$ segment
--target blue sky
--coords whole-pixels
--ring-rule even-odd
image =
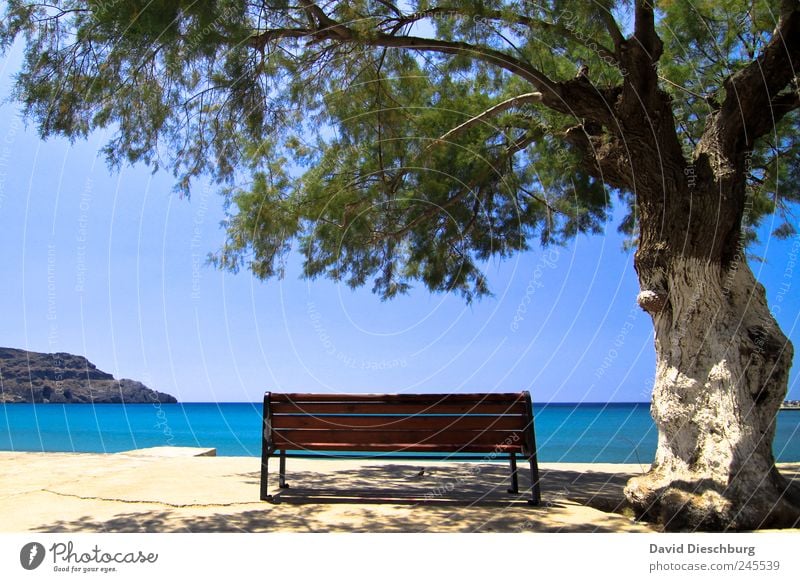
[[[0,345],[46,352],[64,351],[82,355],[117,377],[134,378],[186,401],[257,401],[265,391],[431,392],[436,391],[531,391],[535,401],[648,401],[654,369],[651,322],[635,303],[638,287],[630,253],[625,253],[614,223],[608,223],[606,236],[579,236],[567,248],[536,249],[487,268],[494,296],[467,306],[458,296],[432,295],[421,289],[387,303],[363,289],[355,291],[327,280],[301,281],[297,261],[290,265],[285,280],[260,282],[245,271],[234,275],[213,270],[204,259],[222,243],[222,200],[211,187],[198,183],[190,200],[172,194],[173,178],[138,166],[111,173],[96,153],[104,143],[101,135],[72,144],[64,140],[39,141],[34,128],[26,128],[12,103],[0,107],[0,246],[3,250],[3,275],[0,279]],[[800,240],[778,241],[765,236],[762,252],[768,262],[752,264],[785,333],[800,347],[800,264],[793,265]],[[0,96],[8,97],[15,54],[0,62]],[[800,399],[797,367],[790,379],[790,398]]]

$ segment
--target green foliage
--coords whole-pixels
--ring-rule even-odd
[[[505,107],[496,115],[479,117],[493,107],[531,91],[530,83],[478,56],[493,51],[530,64],[554,80],[574,79],[580,65],[596,87],[618,86],[625,77],[611,51],[615,43],[604,22],[630,12],[628,2],[510,1],[493,0],[444,3],[422,0],[401,4],[372,0],[320,3],[320,7],[356,35],[346,42],[265,31],[307,30],[320,23],[318,14],[286,2],[260,3],[241,0],[58,0],[48,4],[9,0],[0,30],[0,45],[7,49],[18,38],[26,47],[15,95],[43,134],[82,137],[101,127],[114,132],[104,151],[111,165],[141,162],[173,171],[179,191],[189,196],[194,178],[206,174],[218,181],[228,201],[227,242],[214,259],[224,269],[250,268],[258,277],[282,276],[285,255],[296,247],[304,254],[306,276],[328,276],[355,286],[369,284],[385,299],[404,292],[417,280],[433,291],[458,291],[468,299],[489,292],[481,269],[487,260],[528,248],[529,243],[560,244],[581,232],[599,232],[609,213],[612,198],[603,183],[589,175],[564,138],[566,130],[583,121],[528,101]],[[700,134],[709,106],[723,79],[761,49],[774,22],[765,3],[662,1],[658,24],[666,48],[660,70],[666,90],[672,92],[687,153]],[[755,200],[749,225],[797,197],[777,185],[798,182],[797,117],[789,116],[751,157]],[[428,37],[472,48],[448,52],[384,48],[374,41],[380,34]],[[634,198],[623,191],[620,199],[633,207]],[[636,221],[630,218],[623,227],[632,232]]]

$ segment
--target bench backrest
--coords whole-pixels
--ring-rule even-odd
[[[430,452],[516,452],[535,455],[531,398],[527,391],[522,393],[460,394],[305,394],[266,393],[264,401],[265,440],[268,447],[275,450]]]

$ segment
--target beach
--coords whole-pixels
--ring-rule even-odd
[[[358,460],[288,459],[286,468],[290,489],[277,489],[277,458],[270,465],[270,490],[277,495],[275,504],[259,501],[260,458],[199,456],[213,454],[213,450],[173,447],[162,447],[113,454],[0,452],[0,531],[7,532],[656,532],[658,528],[625,515],[622,488],[629,477],[648,468],[637,464],[547,463],[540,465],[543,502],[538,508],[527,505],[524,491],[530,484],[525,470],[520,471],[520,495],[508,494],[508,466],[504,463],[470,463]],[[782,463],[779,469],[791,479],[800,479],[800,463]]]

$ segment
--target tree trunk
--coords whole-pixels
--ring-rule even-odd
[[[741,249],[727,268],[705,258],[668,255],[661,247],[658,272],[654,273],[652,261],[642,260],[652,250],[640,245],[636,263],[642,290],[638,303],[653,316],[657,369],[651,411],[660,433],[655,461],[647,474],[631,479],[625,489],[626,497],[643,518],[654,519],[670,530],[739,530],[800,525],[800,496],[776,470],[772,447],[777,412],[786,394],[793,349],[768,310],[764,287],[755,280]]]

